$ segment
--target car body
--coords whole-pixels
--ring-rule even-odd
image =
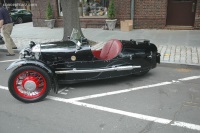
[[[58,90],[58,84],[68,84],[103,79],[107,79],[116,77],[120,77],[130,75],[142,75],[147,73],[151,69],[155,68],[160,61],[160,55],[157,51],[157,47],[148,40],[124,40],[112,39],[105,43],[102,49],[92,50],[88,43],[88,40],[84,38],[78,39],[79,40],[73,38],[72,35],[70,40],[66,41],[62,41],[52,42],[40,44],[35,44],[33,41],[28,48],[24,49],[20,52],[20,60],[12,63],[7,69],[7,70],[15,68],[10,77],[8,83],[8,87],[12,95],[17,99],[24,102],[34,102],[39,101],[46,97],[50,90],[53,89],[56,93]]]
[[[15,9],[11,10],[11,13],[10,14],[13,22],[19,24],[25,22],[31,22],[32,20],[32,13],[29,11],[25,9]]]

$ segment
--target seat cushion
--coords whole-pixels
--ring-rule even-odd
[[[122,49],[122,45],[120,41],[116,39],[111,39],[113,40],[109,40],[103,47],[100,54],[100,59],[103,60],[110,60],[114,58],[120,53]]]

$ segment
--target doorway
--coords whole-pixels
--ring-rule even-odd
[[[167,19],[167,25],[171,25],[184,26],[194,26],[195,15],[196,9],[197,0],[168,0],[168,4]]]

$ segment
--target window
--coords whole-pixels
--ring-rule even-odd
[[[60,0],[58,0],[58,6],[59,16],[63,16],[61,4]]]
[[[108,9],[109,0],[80,0],[80,7],[78,8],[82,7],[82,11],[84,11],[79,15],[85,17],[89,16],[92,17],[92,16],[95,17],[100,17],[102,16],[107,17],[107,7]]]
[[[109,0],[80,0],[79,11],[80,16],[87,17],[107,17],[107,9],[109,4]],[[63,16],[61,4],[60,0],[58,0],[58,6],[59,16]]]
[[[23,14],[31,14],[31,12],[25,10],[24,9]]]

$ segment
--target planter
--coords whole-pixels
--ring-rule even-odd
[[[108,27],[109,30],[114,30],[116,25],[117,19],[106,19],[106,23]]]
[[[54,27],[55,23],[55,19],[51,19],[49,20],[45,20],[47,27],[51,28],[52,30]]]

